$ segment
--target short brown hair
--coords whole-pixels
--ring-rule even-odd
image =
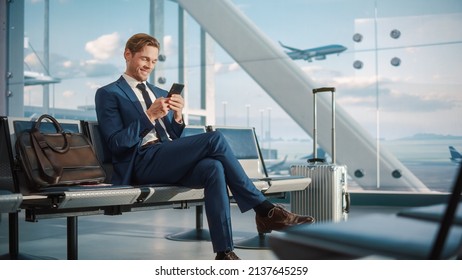
[[[128,49],[131,53],[135,53],[140,51],[144,46],[153,46],[159,49],[160,51],[160,45],[159,41],[155,38],[147,34],[143,33],[139,33],[132,36],[127,40],[126,44],[125,49]]]

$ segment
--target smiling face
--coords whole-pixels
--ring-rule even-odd
[[[133,52],[126,48],[124,54],[126,62],[126,69],[125,73],[138,81],[142,82],[147,80],[150,74],[154,68],[158,60],[159,50],[156,46],[146,45],[137,52]]]

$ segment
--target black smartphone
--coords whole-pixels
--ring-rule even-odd
[[[182,91],[184,87],[184,84],[174,83],[171,88],[167,96],[168,97],[170,97],[174,94],[181,94]]]

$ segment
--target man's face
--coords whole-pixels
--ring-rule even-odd
[[[126,69],[125,73],[139,81],[146,81],[154,68],[158,60],[159,49],[153,46],[144,46],[139,52],[133,53],[126,49],[124,55],[126,62]]]

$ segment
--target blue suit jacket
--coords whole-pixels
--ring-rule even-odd
[[[129,184],[133,183],[131,179],[135,155],[140,149],[142,140],[154,127],[153,123],[149,120],[135,94],[122,75],[118,80],[112,83],[98,89],[95,96],[96,112],[101,134],[112,154],[112,159],[114,170],[112,177],[112,184]],[[163,119],[168,132],[172,139],[179,138],[185,126],[184,124],[179,124],[173,120],[173,111],[170,111],[167,116]],[[167,91],[146,83],[157,98],[167,96]]]

